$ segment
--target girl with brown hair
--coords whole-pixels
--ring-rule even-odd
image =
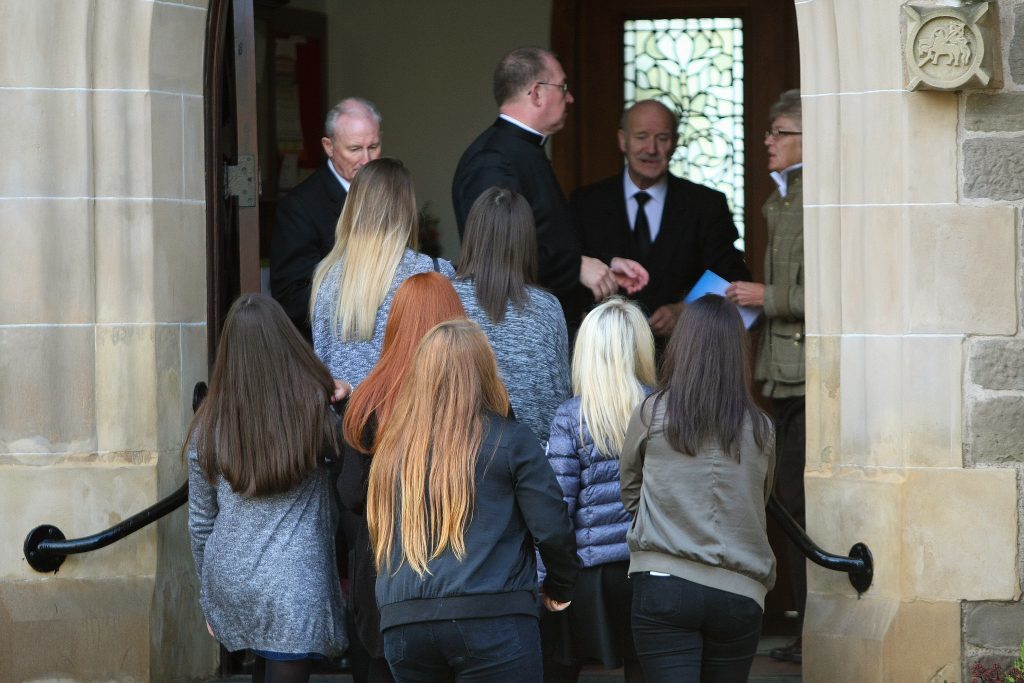
[[[770,418],[756,406],[750,392],[749,340],[736,306],[720,296],[707,295],[686,306],[669,340],[660,388],[633,411],[620,459],[622,502],[634,518],[627,536],[633,585],[632,626],[637,651],[647,683],[713,681],[723,683],[746,681],[758,643],[765,594],[775,582],[775,559],[767,540],[765,507],[771,488],[774,466],[774,431]]]
[[[433,328],[420,343],[389,418],[381,425],[370,473],[367,518],[378,574],[376,589],[387,660],[397,680],[536,682],[542,678],[537,610],[535,543],[549,571],[542,587],[544,604],[551,610],[567,607],[578,570],[575,541],[555,477],[535,436],[527,427],[505,418],[509,401],[485,335],[474,322],[448,321]]]
[[[449,280],[438,273],[422,273],[409,277],[397,290],[388,319],[380,361],[353,393],[347,403],[344,420],[344,444],[341,471],[337,485],[341,503],[347,513],[344,518],[347,544],[351,549],[349,570],[352,581],[351,604],[357,635],[370,656],[368,679],[371,683],[383,683],[393,680],[384,656],[383,641],[380,632],[380,616],[374,595],[376,575],[365,516],[367,482],[378,425],[387,421],[417,346],[426,332],[440,322],[465,317],[465,311]]]
[[[568,339],[565,318],[560,304],[554,296],[536,286],[537,256],[536,232],[532,209],[523,196],[508,189],[493,187],[486,190],[473,204],[468,216],[454,284],[470,318],[479,324],[487,336],[495,355],[500,375],[506,385],[517,419],[532,429],[542,442],[547,440],[552,419],[558,406],[570,396],[569,377]]]
[[[253,681],[281,683],[308,682],[313,660],[340,653],[347,645],[342,601],[333,545],[334,527],[326,461],[337,454],[337,419],[330,407],[335,383],[276,301],[266,296],[250,293],[239,298],[227,314],[210,381],[210,392],[192,420],[184,448],[189,464],[189,531],[200,587],[200,602],[211,633],[230,651],[249,649],[257,656]]]

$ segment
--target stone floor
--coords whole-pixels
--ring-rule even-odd
[[[770,636],[761,639],[748,683],[801,683],[801,668],[800,664],[776,662],[766,655],[770,649],[787,644],[792,638],[787,636]],[[598,667],[588,667],[580,676],[579,683],[613,683],[623,680],[621,670],[608,670]],[[351,683],[351,676],[343,674],[333,675],[314,675],[310,683]],[[230,678],[216,679],[208,683],[241,683],[249,681],[249,676],[235,676]]]

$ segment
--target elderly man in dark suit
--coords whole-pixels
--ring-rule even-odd
[[[626,158],[626,169],[607,179],[581,188],[573,193],[571,203],[575,224],[583,250],[603,260],[615,253],[637,260],[650,273],[650,283],[634,297],[646,310],[652,330],[660,337],[668,337],[683,307],[682,300],[705,270],[710,270],[730,281],[749,278],[749,272],[734,242],[738,237],[725,196],[720,192],[671,175],[668,166],[678,141],[678,120],[666,106],[654,100],[637,102],[624,112],[618,133],[619,146]]]
[[[381,117],[374,104],[362,98],[352,97],[342,100],[328,112],[325,124],[325,135],[321,141],[327,160],[318,170],[291,191],[278,205],[270,252],[270,280],[272,296],[279,301],[294,323],[305,336],[310,339],[309,305],[312,274],[316,266],[331,250],[335,242],[336,225],[344,204],[350,184],[361,167],[381,155]]]
[[[540,48],[527,47],[514,50],[503,58],[496,69],[493,82],[494,96],[499,108],[499,118],[470,145],[460,160],[453,181],[453,203],[461,238],[471,205],[487,189],[493,186],[506,188],[524,195],[533,210],[538,244],[539,284],[550,289],[560,296],[572,291],[578,282],[587,287],[598,300],[616,292],[620,286],[633,293],[647,283],[647,273],[635,262],[612,254],[601,260],[583,255],[574,232],[568,204],[544,150],[546,139],[564,126],[567,107],[573,101],[563,68],[553,54]]]

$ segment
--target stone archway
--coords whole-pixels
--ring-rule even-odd
[[[824,546],[843,551],[855,541],[866,541],[875,555],[873,587],[859,600],[844,578],[811,565],[804,637],[804,678],[809,681],[963,681],[966,661],[961,635],[961,601],[1017,599],[1019,588],[1017,562],[1018,528],[1016,472],[1012,468],[979,467],[970,450],[980,428],[974,414],[981,390],[966,364],[980,340],[1018,334],[1017,212],[1013,206],[965,200],[960,189],[961,93],[905,92],[901,56],[901,2],[848,3],[835,0],[795,0],[799,26],[805,138],[805,246],[807,293],[807,489],[809,533]]]
[[[19,553],[25,533],[40,523],[57,524],[70,538],[98,532],[149,505],[176,488],[185,477],[178,451],[189,416],[192,384],[206,377],[205,192],[203,185],[202,72],[206,22],[206,0],[125,2],[9,2],[0,10],[5,69],[0,77],[3,165],[0,175],[0,231],[4,245],[0,264],[0,387],[0,515],[4,520],[0,559],[0,669],[5,680],[171,680],[197,677],[213,670],[216,655],[198,612],[183,510],[107,549],[68,558],[56,576],[33,573]]]

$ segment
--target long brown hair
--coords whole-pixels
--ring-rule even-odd
[[[461,560],[466,554],[464,534],[475,505],[475,468],[483,436],[485,410],[502,416],[508,412],[508,395],[498,375],[495,357],[481,328],[469,320],[453,320],[437,325],[421,340],[390,417],[382,425],[369,477],[367,520],[378,571],[391,570],[396,525],[400,530],[402,559],[420,576],[427,574],[429,562],[449,549]]]
[[[255,497],[285,492],[302,482],[309,472],[321,464],[321,453],[326,441],[336,449],[334,420],[329,407],[334,385],[331,376],[293,325],[278,302],[263,294],[244,294],[234,302],[225,320],[210,381],[209,393],[193,418],[184,449],[194,440],[200,463],[208,479],[213,483],[219,473],[240,495]]]
[[[335,245],[315,270],[311,289],[310,316],[313,320],[319,290],[328,273],[339,262],[343,261],[336,300],[331,303],[331,331],[342,340],[367,340],[372,337],[378,309],[385,298],[406,248],[416,249],[418,218],[412,176],[399,159],[382,157],[369,162],[360,169],[352,183],[343,209],[337,224]]]
[[[385,421],[390,414],[402,380],[408,369],[417,346],[427,332],[438,323],[456,318],[465,318],[466,314],[459,297],[448,279],[435,271],[411,276],[397,289],[388,318],[380,359],[371,372],[352,394],[346,409],[344,421],[344,435],[347,442],[361,452],[370,453],[373,443],[365,443],[368,423],[374,414],[379,422]]]
[[[677,323],[667,346],[661,381],[661,391],[655,401],[666,400],[665,437],[675,450],[694,456],[704,445],[717,443],[726,452],[738,454],[738,443],[746,420],[750,419],[756,444],[763,448],[770,434],[770,420],[754,402],[750,388],[750,354],[749,339],[736,306],[722,296],[708,294],[687,305]]]
[[[458,279],[472,279],[477,300],[492,322],[502,323],[508,302],[523,308],[530,300],[525,286],[534,284],[537,279],[538,257],[533,213],[528,202],[522,195],[507,189],[493,187],[486,190],[474,203],[468,215],[459,261],[457,275]]]

